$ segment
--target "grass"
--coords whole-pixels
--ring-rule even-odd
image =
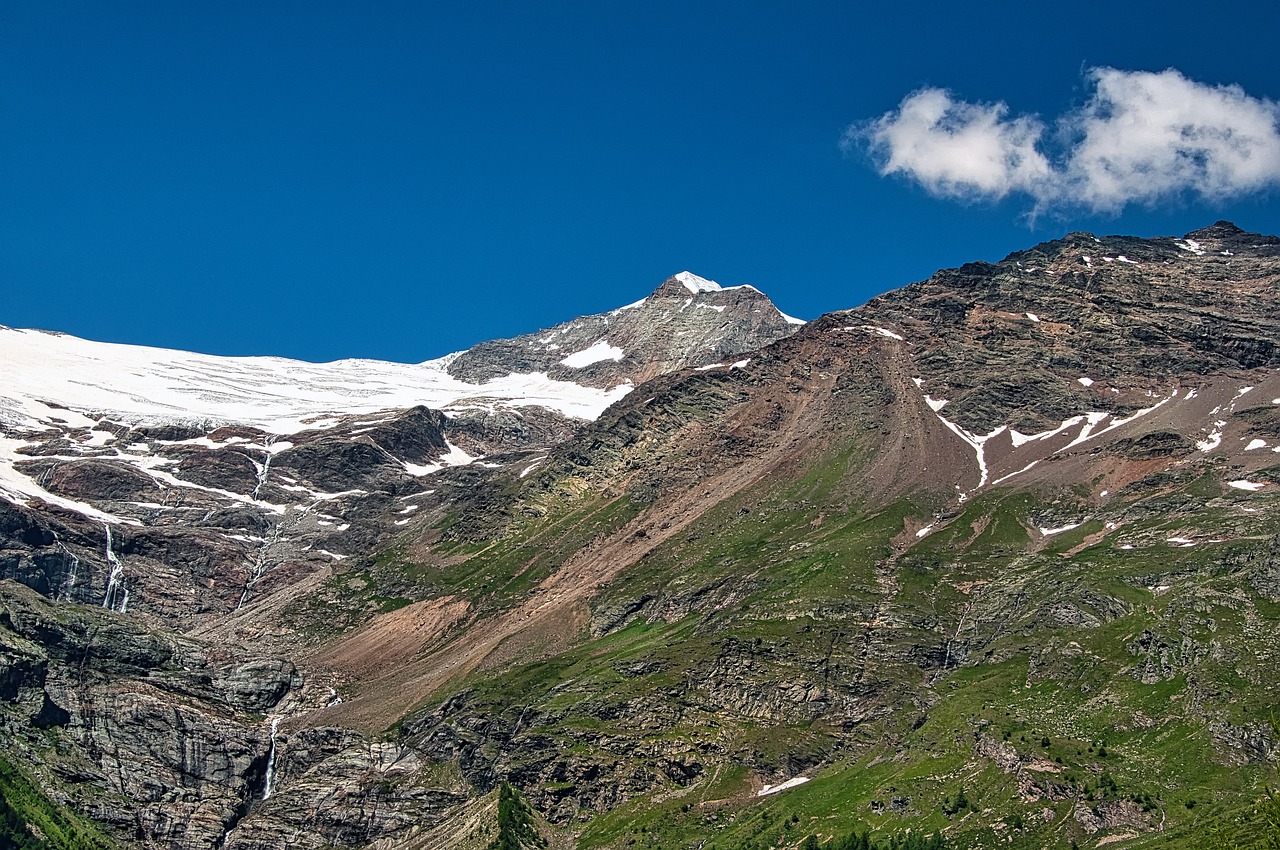
[[[87,821],[55,803],[17,766],[0,755],[0,847],[22,850],[105,850],[118,846]]]

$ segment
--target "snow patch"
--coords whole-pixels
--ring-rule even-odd
[[[1008,426],[1001,425],[987,435],[978,435],[971,433],[936,413],[935,408],[935,414],[944,425],[974,449],[977,463],[979,468],[980,478],[977,486],[978,490],[987,484],[989,471],[985,461],[985,444],[992,438],[1006,431]],[[968,493],[960,495],[960,501],[966,501]]]
[[[645,298],[623,306],[609,312],[608,316],[615,316],[624,311],[641,307],[649,300]],[[550,339],[542,340],[547,343]]]
[[[1078,528],[1083,523],[1074,523],[1055,528],[1051,528],[1041,527],[1038,529],[1042,536],[1048,537]]]
[[[413,464],[406,461],[400,461],[408,473],[413,476],[419,477],[437,472],[446,467],[467,465],[472,463],[478,459],[460,448],[446,441],[448,452],[440,456],[436,463],[424,465]]]
[[[1057,427],[1051,430],[1031,435],[1025,435],[1015,430],[1010,431],[1012,446],[1016,448],[1028,442],[1047,439],[1058,434],[1067,429],[1075,426],[1086,419],[1082,414],[1065,420]]]
[[[1267,441],[1262,439],[1254,439],[1245,447],[1244,451],[1251,451],[1267,447]]]
[[[519,473],[519,478],[524,478],[542,464],[547,458],[543,457],[534,460]]]
[[[570,355],[559,361],[561,365],[571,368],[582,368],[589,365],[607,360],[619,361],[623,359],[624,353],[622,349],[611,345],[605,339],[601,339],[588,348]]]
[[[1138,410],[1129,416],[1121,419],[1113,419],[1106,427],[1096,431],[1094,430],[1100,423],[1108,418],[1109,414],[1098,412],[1090,412],[1085,414],[1086,423],[1079,436],[1062,450],[1069,449],[1086,441],[1116,429],[1152,412],[1176,397],[1179,390],[1175,389],[1172,393],[1161,400],[1151,407]]]
[[[1005,475],[991,483],[992,486],[997,485],[1009,479],[1026,472],[1035,467],[1039,462],[1039,460],[1034,460],[1021,469]]]
[[[895,332],[885,328],[863,324],[862,329],[871,332],[876,333],[885,337],[901,341],[905,341],[905,338]]]
[[[1197,448],[1202,452],[1207,453],[1213,451],[1221,444],[1223,437],[1222,428],[1227,424],[1223,421],[1216,421],[1214,424],[1215,428],[1205,440],[1197,441]]]
[[[765,784],[757,793],[756,797],[768,796],[801,785],[810,781],[808,777],[801,776],[797,776],[776,785]]]
[[[1092,433],[1094,428],[1103,421],[1108,418],[1109,414],[1102,412],[1087,412],[1084,416],[1085,423],[1080,433],[1066,448],[1071,448],[1087,440],[1096,435]],[[1078,416],[1073,418],[1078,420]]]
[[[703,292],[711,292],[722,291],[723,288],[718,283],[706,279],[687,271],[682,271],[673,277],[694,295]]]
[[[1024,313],[1028,319],[1034,323],[1039,323],[1041,320],[1037,314],[1030,312]]]
[[[1264,482],[1252,482],[1241,479],[1227,482],[1228,486],[1237,489],[1253,492],[1263,489],[1267,484]]]
[[[1091,386],[1095,383],[1094,380],[1088,377],[1081,377],[1077,378],[1077,382],[1086,388]]]
[[[1182,241],[1175,241],[1177,247],[1190,252],[1198,256],[1203,256],[1206,252],[1202,248],[1200,243],[1195,240],[1189,239]]]

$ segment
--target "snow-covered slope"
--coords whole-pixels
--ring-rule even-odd
[[[335,416],[421,406],[451,412],[539,406],[573,419],[593,419],[653,372],[698,365],[726,351],[739,352],[773,341],[803,322],[780,313],[763,294],[749,286],[727,287],[683,271],[647,298],[610,313],[584,317],[535,334],[490,343],[418,364],[352,359],[319,364],[274,357],[223,357],[174,350],[89,341],[61,333],[0,327],[0,424],[34,428],[66,418],[54,411],[65,408],[130,424],[249,425],[278,435],[319,428]],[[690,303],[716,311],[715,322],[687,307]],[[607,372],[583,367],[626,360]],[[671,305],[673,287],[685,296]],[[612,338],[627,342],[625,352]]]
[[[0,393],[0,422],[30,427],[66,417],[55,408],[102,414],[128,424],[245,424],[281,435],[322,426],[331,416],[424,405],[436,409],[503,403],[512,406],[540,405],[574,418],[592,419],[632,388],[625,380],[608,391],[549,378],[543,373],[508,374],[475,385],[453,377],[445,370],[453,355],[415,365],[369,360],[346,360],[318,364],[273,357],[222,357],[155,348],[96,342],[58,333],[0,328],[0,361],[4,369]]]

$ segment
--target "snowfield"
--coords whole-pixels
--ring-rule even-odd
[[[0,387],[0,422],[15,426],[37,427],[58,419],[70,425],[87,424],[79,413],[105,414],[115,420],[136,424],[198,423],[251,425],[278,435],[326,425],[326,417],[425,405],[437,409],[498,404],[511,407],[539,405],[575,418],[593,419],[632,389],[630,382],[603,390],[549,378],[545,373],[508,374],[477,385],[454,378],[445,369],[456,354],[416,364],[354,359],[319,364],[274,357],[224,357],[157,348],[90,341],[64,334],[0,328],[0,361],[4,367]]]

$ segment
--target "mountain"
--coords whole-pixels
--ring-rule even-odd
[[[397,460],[406,490],[353,450],[316,465],[266,450],[264,421],[220,426],[260,429],[240,487],[299,486],[331,495],[350,483],[363,494],[324,502],[329,522],[369,523],[362,539],[323,537],[324,569],[272,562],[267,581],[225,583],[215,606],[171,553],[155,558],[126,613],[96,598],[114,569],[150,557],[162,513],[136,527],[32,497],[0,519],[9,571],[0,623],[0,716],[12,737],[6,751],[53,808],[119,840],[153,847],[482,848],[508,834],[561,847],[810,847],[868,831],[900,845],[936,831],[947,847],[1264,847],[1279,825],[1276,659],[1280,649],[1280,240],[1220,223],[1175,240],[1071,234],[993,263],[971,263],[801,326],[769,312],[754,290],[718,290],[686,274],[669,280],[639,306],[461,354],[436,368],[471,385],[529,371],[563,381],[575,373],[592,392],[609,392],[625,377],[642,384],[575,428],[511,443],[471,464],[438,464],[469,433],[451,425],[471,397],[401,414],[424,422],[352,422],[276,437],[296,445],[378,446]],[[101,438],[52,399],[29,392],[47,439],[11,429],[34,461]],[[90,605],[58,598],[73,565],[108,528],[136,547],[99,549]],[[137,498],[97,499],[54,491],[61,467],[17,464],[10,475],[119,518]],[[757,307],[774,335],[730,354],[716,337],[746,341]],[[693,320],[701,341],[670,349]],[[206,532],[190,522],[171,536],[186,541]],[[414,477],[402,461],[440,467]],[[732,333],[713,321],[734,311]]]
[[[684,272],[631,306],[415,365],[352,359],[319,365],[269,357],[235,358],[94,342],[39,331],[0,329],[0,357],[6,365],[0,423],[0,505],[22,531],[8,546],[4,572],[52,598],[156,614],[183,628],[190,628],[352,556],[372,551],[384,536],[409,522],[413,500],[430,489],[430,475],[450,465],[536,463],[529,453],[563,440],[647,377],[678,368],[699,367],[791,334],[797,325],[754,288],[720,286]]]

